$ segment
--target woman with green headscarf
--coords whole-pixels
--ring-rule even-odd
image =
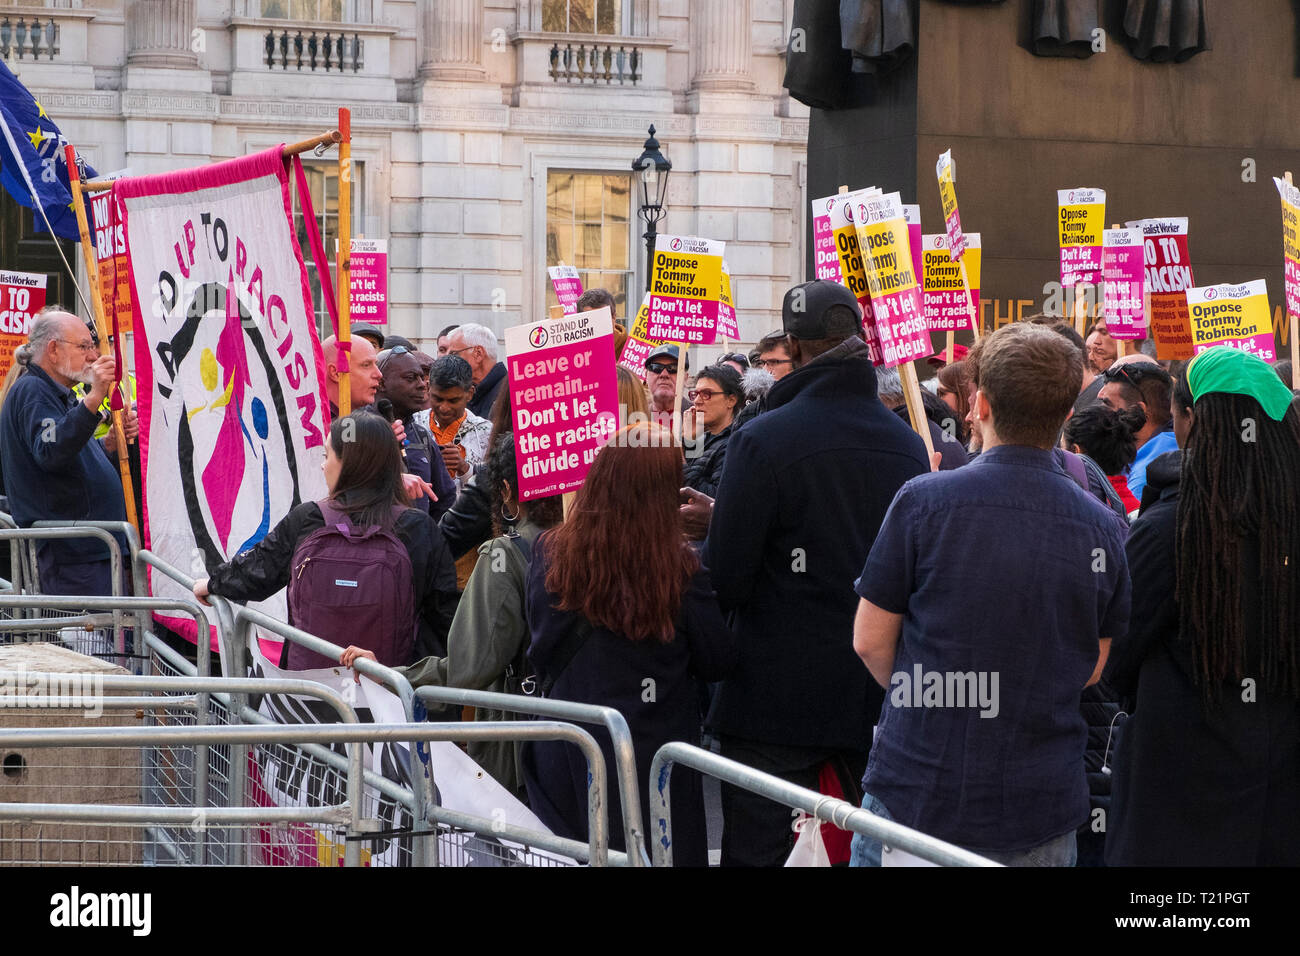
[[[1172,406],[1179,449],[1151,462],[1144,505],[1125,546],[1133,584],[1129,636],[1113,643],[1105,675],[1131,715],[1115,735],[1112,805],[1107,823],[1106,862],[1111,865],[1300,865],[1300,405],[1266,362],[1230,347],[1213,347],[1196,356],[1175,383]]]

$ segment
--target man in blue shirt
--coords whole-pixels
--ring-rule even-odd
[[[1146,470],[1152,460],[1177,448],[1171,414],[1172,377],[1161,367],[1144,354],[1123,357],[1101,374],[1105,382],[1098,395],[1100,401],[1108,407],[1119,411],[1141,407],[1147,419],[1146,425],[1136,433],[1137,455],[1128,472],[1127,483],[1130,491],[1140,503],[1146,482]]]
[[[1074,865],[1076,828],[1088,818],[1089,801],[1084,766],[1087,726],[1079,711],[1080,692],[1099,678],[1111,640],[1127,634],[1130,586],[1121,527],[1098,501],[1077,485],[1058,465],[1052,451],[1079,389],[1083,368],[1078,349],[1048,329],[1019,322],[997,330],[983,343],[975,371],[975,414],[984,437],[984,452],[967,467],[915,477],[902,487],[890,507],[856,586],[860,601],[854,628],[854,647],[886,694],[863,785],[865,809],[1010,865]],[[853,863],[878,866],[881,844],[855,835]]]
[[[0,459],[13,518],[23,527],[39,520],[125,520],[124,499],[112,431],[102,444],[92,438],[102,419],[99,408],[113,385],[116,367],[112,356],[101,356],[86,325],[74,315],[57,308],[46,308],[31,321],[28,343],[20,348],[15,360],[27,365],[27,371],[13,384],[0,413]],[[86,539],[45,541],[37,550],[41,592],[54,595],[110,594],[112,586],[108,553],[105,545]],[[126,439],[134,440],[139,426],[133,409],[123,415]],[[71,387],[79,382],[86,384],[85,398],[77,399]]]

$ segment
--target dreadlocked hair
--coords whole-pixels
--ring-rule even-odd
[[[1212,392],[1195,402],[1194,418],[1183,453],[1176,543],[1176,598],[1180,611],[1180,638],[1191,646],[1195,677],[1201,685],[1205,709],[1217,703],[1225,682],[1255,675],[1246,670],[1257,665],[1264,686],[1290,697],[1300,696],[1300,413],[1293,402],[1280,423],[1266,416],[1254,397]],[[1244,618],[1249,601],[1258,608],[1260,628],[1258,660],[1248,660]],[[1259,578],[1253,594],[1246,575],[1247,556],[1257,549]]]

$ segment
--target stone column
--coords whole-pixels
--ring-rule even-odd
[[[745,92],[753,90],[754,84],[751,74],[751,47],[752,0],[710,0],[690,5],[692,89],[696,90]]]
[[[126,27],[129,65],[143,67],[193,68],[198,66],[198,54],[191,49],[196,18],[196,0],[130,0],[126,13]]]
[[[437,0],[424,8],[422,32],[422,75],[428,78],[443,80],[471,80],[482,79],[485,71],[482,62],[483,30],[483,5],[481,0]]]

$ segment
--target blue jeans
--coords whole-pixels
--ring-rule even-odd
[[[1025,850],[1002,852],[971,850],[980,855],[1009,867],[1049,866],[1062,867],[1074,867],[1077,859],[1077,848],[1075,831],[1070,831],[1039,846]],[[852,837],[850,867],[881,867],[882,846],[879,841],[856,832]],[[893,821],[886,807],[869,793],[864,793],[862,808],[883,819]]]

